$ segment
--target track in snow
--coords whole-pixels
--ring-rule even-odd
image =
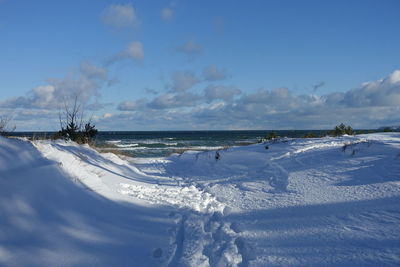
[[[283,143],[270,144],[267,150],[263,144],[220,151],[221,159],[215,160],[213,152],[189,153],[150,162],[137,163],[114,159],[110,160],[102,155],[80,149],[78,153],[69,153],[70,161],[62,161],[62,168],[74,174],[74,166],[80,165],[84,167],[84,177],[77,177],[90,188],[96,186],[95,191],[101,193],[109,190],[125,199],[157,206],[167,206],[173,208],[176,226],[168,231],[170,238],[169,248],[154,248],[152,256],[163,266],[263,266],[267,264],[287,264],[291,262],[300,264],[347,263],[355,252],[362,261],[368,256],[362,256],[365,251],[380,258],[377,262],[391,262],[382,257],[390,256],[391,251],[386,251],[381,258],[348,237],[352,235],[379,241],[383,236],[375,233],[388,232],[387,236],[396,236],[398,232],[390,228],[381,229],[379,218],[374,216],[368,228],[361,232],[351,224],[358,218],[344,218],[337,216],[335,207],[346,208],[363,201],[378,200],[384,195],[388,200],[382,204],[385,216],[394,222],[398,222],[398,210],[390,206],[391,198],[398,199],[400,165],[397,139],[384,143],[378,140],[371,143],[357,137],[346,137],[311,140],[294,140]],[[313,248],[323,254],[315,255],[307,251],[311,245],[326,241],[326,246]],[[343,238],[336,240],[337,230],[344,234]],[[290,249],[287,244],[294,244],[298,246]],[[343,151],[344,144],[350,144],[347,149]],[[314,217],[303,215],[303,210]],[[339,244],[344,248],[339,250],[335,245]],[[76,152],[76,148],[68,148],[71,152]]]

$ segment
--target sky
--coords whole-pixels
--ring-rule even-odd
[[[42,0],[0,0],[0,117],[11,117],[17,131],[59,131],[59,115],[74,97],[78,96],[85,118],[92,121],[99,130],[207,130],[330,129],[342,122],[356,128],[373,128],[400,124],[400,0],[299,1],[239,0],[203,0],[142,1],[76,0],[64,1]]]

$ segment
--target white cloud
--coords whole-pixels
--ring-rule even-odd
[[[148,102],[148,107],[154,109],[170,109],[175,108],[192,107],[198,103],[202,98],[201,96],[190,93],[184,93],[174,94],[168,93],[157,97],[149,103]]]
[[[196,94],[185,92],[181,92],[177,93],[166,93],[158,96],[151,100],[144,98],[134,101],[124,101],[119,104],[117,109],[121,111],[132,111],[143,112],[145,113],[150,111],[148,110],[158,110],[179,109],[187,107],[192,107],[203,100],[204,100],[204,97]]]
[[[0,102],[0,107],[7,108],[41,109],[56,109],[63,107],[64,103],[69,101],[77,95],[82,103],[88,103],[99,95],[98,89],[107,81],[107,71],[84,61],[81,65],[79,74],[70,74],[63,78],[52,78],[48,79],[48,84],[36,87],[29,91],[26,96],[22,96],[10,99]]]
[[[179,71],[172,74],[172,90],[175,91],[182,92],[180,91],[185,91],[191,88],[200,81],[198,79],[196,76],[193,72],[189,71]]]
[[[125,101],[121,102],[118,106],[118,110],[123,110],[121,111],[130,110],[135,110],[137,106],[136,103],[137,102],[131,101]]]
[[[111,5],[106,8],[102,17],[103,22],[108,25],[118,28],[123,28],[136,27],[139,25],[139,21],[136,15],[135,10],[132,4],[127,4],[123,5],[123,4],[119,5],[118,4],[114,5]]]
[[[111,118],[115,115],[111,113],[106,113],[103,115],[104,116],[102,117],[108,119],[106,118]]]
[[[396,70],[387,77],[374,81],[365,83],[359,88],[348,91],[347,93],[343,95],[343,105],[360,107],[367,106],[400,106],[400,70]]]
[[[117,108],[118,110],[125,111],[135,111],[135,110],[139,111],[144,109],[147,104],[148,100],[144,98],[141,98],[141,99],[134,101],[124,101],[119,104]]]
[[[104,68],[99,67],[94,65],[89,62],[86,61],[81,63],[80,68],[81,73],[85,75],[86,77],[91,78],[103,80],[107,79],[107,70]]]
[[[171,20],[174,16],[174,12],[171,8],[167,7],[161,9],[160,15],[163,20],[167,21]]]
[[[7,114],[13,114],[12,120],[12,124],[16,126],[16,131],[42,131],[49,130],[54,131],[58,130],[59,122],[57,114],[53,110],[41,109],[36,109],[28,110],[22,109],[24,110],[8,110]]]
[[[223,100],[227,102],[233,101],[232,100],[235,95],[237,95],[241,94],[240,90],[236,88],[228,87],[220,85],[218,86],[211,85],[205,88],[205,97],[208,103],[211,103],[212,101],[219,100]]]
[[[212,64],[213,65],[206,66],[203,70],[203,75],[205,80],[210,81],[215,81],[222,80],[226,78],[226,74],[224,70],[219,70],[216,65]]]
[[[139,62],[143,61],[145,55],[144,54],[144,50],[143,45],[141,42],[137,41],[132,41],[134,42],[129,43],[125,49],[121,52],[117,54],[110,58],[107,62],[107,64],[111,64],[116,62],[119,61],[127,59],[131,59],[137,62]]]
[[[55,86],[51,85],[48,85],[44,86],[40,86],[33,89],[32,89],[33,103],[30,104],[32,105],[43,108],[48,107],[52,105],[54,100],[56,96],[55,92],[56,90]]]
[[[143,46],[141,42],[136,41],[130,43],[124,53],[127,56],[125,57],[129,57],[139,61],[144,59],[144,53]]]
[[[192,60],[194,56],[200,54],[202,51],[202,47],[194,42],[195,41],[189,41],[184,44],[180,46],[177,47],[176,50],[177,51],[186,55],[187,55],[188,59],[191,60]]]
[[[269,90],[264,88],[252,93],[242,94],[239,89],[232,87],[210,85],[204,89],[204,96],[176,91],[159,96],[147,101],[142,110],[135,110],[134,120],[144,120],[136,123],[146,128],[145,121],[150,120],[161,129],[171,129],[172,125],[176,129],[194,129],[198,128],[207,129],[330,129],[339,123],[343,122],[357,128],[372,128],[387,125],[398,125],[400,118],[400,71],[395,71],[386,78],[362,84],[359,88],[343,92],[338,92],[320,96],[311,94],[297,95],[287,88],[280,88]],[[156,112],[160,108],[164,112]]]
[[[350,90],[346,92],[338,92],[320,96],[311,94],[298,95],[287,88],[279,88],[270,90],[265,88],[249,93],[241,93],[238,88],[219,85],[211,85],[205,88],[203,93],[195,93],[188,91],[197,81],[196,76],[191,71],[183,71],[177,76],[187,77],[182,79],[176,78],[173,84],[175,89],[163,94],[131,101],[125,101],[119,104],[117,108],[118,112],[106,111],[113,116],[97,116],[96,124],[103,129],[126,129],[127,125],[132,129],[150,130],[161,129],[302,129],[329,129],[342,122],[350,125],[355,128],[372,128],[387,125],[398,125],[400,120],[400,69],[384,78],[362,84],[359,88]],[[45,85],[34,88],[27,95],[0,102],[0,111],[6,111],[10,114],[15,114],[15,121],[19,130],[19,125],[24,125],[25,129],[38,129],[39,125],[52,125],[57,128],[57,118],[53,111],[61,106],[64,95],[73,93],[80,92],[85,100],[95,104],[99,86],[106,82],[99,67],[81,67],[81,72],[77,75],[70,75],[61,79],[52,79]]]

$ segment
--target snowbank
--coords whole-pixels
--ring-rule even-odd
[[[168,229],[174,229],[174,218],[168,216],[170,211],[160,206],[150,208],[132,204],[112,201],[85,189],[73,182],[68,172],[62,168],[62,163],[47,159],[30,143],[25,141],[6,139],[0,137],[0,266],[152,266],[160,264],[160,259],[167,251],[161,251],[156,249],[170,247]]]
[[[221,150],[217,160],[214,151],[186,153],[165,158],[141,159],[130,158],[122,159],[112,154],[101,154],[88,147],[64,142],[38,141],[32,142],[0,138],[0,264],[12,266],[69,266],[73,265],[138,266],[205,266],[360,265],[364,266],[399,265],[400,261],[400,142],[400,133],[385,133],[335,138],[309,139],[293,139]]]

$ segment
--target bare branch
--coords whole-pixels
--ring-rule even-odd
[[[16,128],[16,126],[10,126],[10,123],[12,119],[10,116],[1,116],[0,119],[0,135],[6,135],[11,132],[13,132]]]
[[[75,141],[79,143],[86,143],[91,142],[94,137],[97,133],[95,126],[90,124],[90,119],[88,123],[84,123],[84,111],[83,104],[80,100],[78,94],[76,94],[68,101],[70,102],[64,101],[64,113],[59,112],[59,117],[61,129],[58,133],[56,137],[61,138],[69,139]]]

